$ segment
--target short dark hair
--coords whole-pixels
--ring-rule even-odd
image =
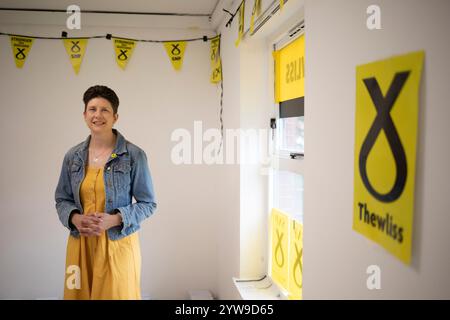
[[[116,114],[118,110],[119,104],[119,99],[115,92],[111,89],[106,86],[100,85],[96,85],[89,88],[88,88],[84,94],[83,99],[85,106],[85,112],[88,102],[91,100],[98,97],[104,98],[110,102],[113,109],[114,114]]]

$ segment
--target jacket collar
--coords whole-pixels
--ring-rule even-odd
[[[114,129],[112,129],[114,134],[116,135],[116,143],[115,147],[113,151],[116,155],[120,155],[128,152],[126,145],[126,141],[124,137],[118,130]],[[79,148],[76,153],[84,160],[87,158],[87,153],[91,136],[92,135],[89,135]]]

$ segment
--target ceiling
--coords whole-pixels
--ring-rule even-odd
[[[133,0],[119,1],[97,0],[42,0],[38,1],[22,0],[0,0],[0,8],[21,8],[44,9],[65,10],[69,5],[76,4],[81,8],[81,11],[86,10],[116,11],[135,12],[173,13],[182,14],[187,14],[210,15],[212,14],[217,4],[220,0]]]

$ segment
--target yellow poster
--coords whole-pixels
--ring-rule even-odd
[[[136,41],[127,39],[112,37],[112,40],[114,44],[115,54],[117,63],[124,71],[133,53],[136,43]]]
[[[238,38],[235,42],[235,47],[239,46],[241,40],[244,32],[244,27],[245,1],[243,1],[240,6],[239,9],[239,21],[238,34]]]
[[[183,59],[187,43],[188,42],[182,41],[178,42],[165,42],[164,44],[166,51],[173,66],[176,71],[181,70],[183,62]]]
[[[69,57],[71,63],[76,74],[78,74],[80,69],[83,58],[86,50],[88,39],[76,38],[72,38],[70,39],[63,39],[63,43],[65,47]]]
[[[34,40],[33,38],[16,36],[12,36],[10,37],[12,49],[15,62],[17,68],[22,68],[28,55],[31,48]]]
[[[275,102],[278,103],[284,101],[290,100],[295,98],[304,97],[305,69],[304,71],[305,62],[304,58],[305,54],[305,42],[304,35],[301,36],[285,47],[274,52],[273,56],[275,60]]]
[[[303,225],[299,222],[295,220],[291,220],[290,224],[289,259],[289,276],[288,285],[289,299],[294,300],[302,300],[302,292],[303,262]]]
[[[217,59],[216,63],[212,69],[211,77],[210,81],[212,82],[210,83],[217,83],[221,81],[222,77],[222,73],[221,58]]]
[[[420,51],[358,66],[356,70],[356,99],[354,177],[353,224],[353,229],[378,243],[406,264],[410,264],[413,224],[414,198],[419,92],[424,53]]]
[[[271,233],[272,269],[271,267],[272,273],[271,275],[273,280],[282,287],[286,289],[288,288],[288,261],[289,221],[288,216],[282,212],[274,208],[271,214]]]
[[[260,15],[261,7],[261,0],[255,0],[252,12],[250,24],[250,34],[252,35],[254,31],[254,24],[256,17],[258,17]]]

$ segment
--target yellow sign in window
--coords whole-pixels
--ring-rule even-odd
[[[302,299],[303,275],[303,225],[299,222],[295,220],[291,220],[290,223],[289,260],[289,278],[288,285],[289,299],[296,300]]]
[[[304,97],[305,62],[304,60],[305,52],[305,43],[304,34],[297,39],[285,47],[280,50],[272,52],[275,60],[275,102],[277,103],[301,97]]]
[[[302,299],[303,271],[303,225],[299,222],[290,218],[287,214],[273,207],[271,215],[271,250],[272,254],[271,263],[271,277],[279,286],[288,292],[288,298],[295,300]]]
[[[279,285],[283,288],[287,289],[288,285],[288,266],[289,222],[288,216],[282,212],[276,209],[272,209],[271,219],[272,257],[272,279]]]

